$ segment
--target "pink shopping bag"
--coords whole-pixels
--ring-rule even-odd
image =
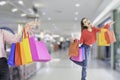
[[[51,57],[46,46],[44,42],[40,41],[36,41],[36,46],[38,53],[39,61],[44,62],[50,61],[51,59]]]
[[[35,37],[32,36],[29,38],[30,48],[33,61],[39,61],[39,58],[37,48],[36,44]],[[38,47],[39,47],[39,46],[38,45]]]
[[[85,56],[84,51],[85,53],[84,48],[85,47],[80,47],[79,50],[79,54],[76,58],[75,56],[71,57],[72,60],[82,62],[84,59],[85,61]]]

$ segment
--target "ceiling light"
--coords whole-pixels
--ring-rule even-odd
[[[16,8],[14,8],[10,11],[15,12],[19,10]]]
[[[0,6],[4,6],[6,3],[6,1],[0,1]]]
[[[77,21],[78,19],[79,18],[75,17],[74,20]]]
[[[42,15],[46,15],[45,11],[44,13],[43,11]]]
[[[38,8],[45,6],[44,5],[39,3],[35,3],[34,6]]]
[[[51,20],[50,16],[48,19],[49,20]]]
[[[23,13],[22,15],[21,13],[21,17],[23,17],[27,15]]]
[[[80,12],[75,12],[75,15],[78,15],[79,13]]]
[[[77,7],[79,7],[81,5],[77,3],[77,4],[74,5]]]
[[[23,5],[24,4],[22,0],[20,0],[17,2],[21,5]]]

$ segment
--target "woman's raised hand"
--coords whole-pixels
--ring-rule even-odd
[[[34,20],[36,21],[33,21],[26,23],[24,27],[25,31],[25,33],[33,34],[33,29],[38,28],[36,27],[40,25],[40,22],[38,20]]]
[[[111,25],[115,23],[114,21],[111,21],[107,24]]]

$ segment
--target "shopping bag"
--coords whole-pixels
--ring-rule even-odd
[[[21,55],[20,53],[22,65],[27,64],[26,58],[23,46],[23,42],[20,42],[20,49]]]
[[[49,53],[47,48],[44,42],[42,41],[36,41],[36,46],[38,53],[39,60],[38,61],[42,62],[46,62],[51,60],[51,58],[50,53]]]
[[[69,53],[68,54],[70,57],[73,56],[77,57],[78,56],[79,46],[79,41],[77,40],[73,40],[75,41],[71,43],[69,49]]]
[[[14,56],[15,58],[15,53],[16,43],[12,43],[11,46],[11,48],[8,59],[8,64],[11,66],[15,66],[15,60]]]
[[[98,35],[98,45],[101,46],[110,46],[110,44],[108,44],[105,38],[105,33],[107,30],[108,29],[101,28],[100,34],[99,32]]]
[[[38,52],[36,47],[42,47],[40,46],[37,44],[36,45],[35,37],[31,36],[29,39],[30,47],[32,58],[33,61],[39,61],[39,59]],[[39,46],[36,46],[37,45]]]
[[[116,42],[116,40],[114,32],[110,30],[107,30],[105,33],[105,38],[108,44],[110,44]]]
[[[79,50],[78,56],[77,57],[73,56],[70,58],[75,61],[82,62],[84,59],[85,61],[85,53],[84,49],[85,51],[84,47],[80,47]]]
[[[84,47],[80,47],[82,51],[81,50],[82,55],[82,59],[85,60],[85,48]]]
[[[18,66],[22,65],[21,56],[20,45],[19,41],[18,43],[16,43],[15,56],[15,65]]]
[[[28,38],[29,37],[28,28],[30,27],[25,27],[23,30],[23,38]]]
[[[29,40],[28,38],[23,38],[22,42],[23,40],[23,46],[25,58],[26,63],[31,63],[32,62],[32,58],[30,49]]]

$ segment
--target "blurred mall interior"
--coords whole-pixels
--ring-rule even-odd
[[[68,54],[70,43],[75,39],[80,39],[81,33],[81,29],[80,22],[83,17],[90,19],[91,23],[96,27],[100,27],[111,21],[112,21],[116,22],[112,25],[111,24],[110,30],[113,30],[115,34],[116,40],[116,42],[115,42],[109,46],[99,46],[96,41],[96,43],[92,46],[90,54],[88,59],[87,80],[120,80],[120,0],[0,0],[0,27],[7,27],[11,29],[17,34],[18,32],[18,26],[20,25],[24,27],[25,24],[29,22],[34,21],[35,19],[39,20],[40,24],[34,32],[37,40],[45,42],[46,45],[49,52],[51,56],[51,60],[47,62],[42,62],[40,61],[36,62],[32,62],[32,63],[19,66],[9,66],[10,74],[10,80],[63,80],[80,80],[81,78],[81,67],[73,63],[69,58]],[[5,47],[9,57],[10,49],[10,44],[6,44],[7,45]]]

